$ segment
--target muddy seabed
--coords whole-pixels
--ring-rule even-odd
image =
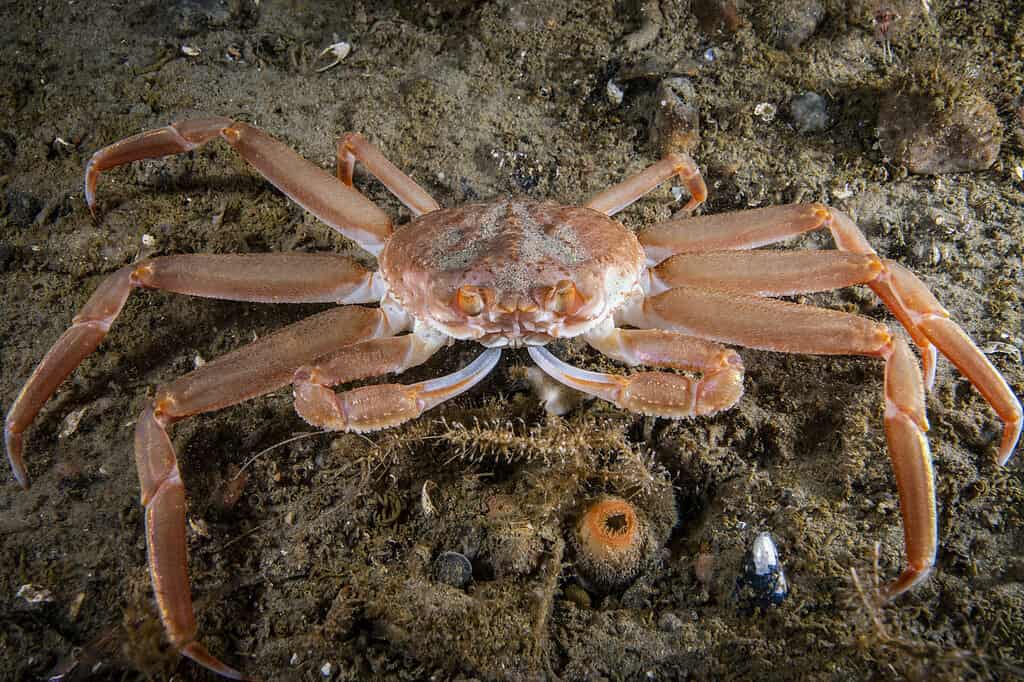
[[[215,654],[262,679],[724,679],[1007,678],[1020,675],[1024,648],[1024,489],[1019,456],[1002,470],[993,458],[1000,425],[979,394],[944,360],[928,402],[940,514],[940,547],[935,577],[895,603],[869,609],[856,593],[850,569],[866,584],[889,579],[903,566],[902,531],[882,427],[882,364],[869,359],[808,357],[745,351],[746,393],[739,407],[717,417],[678,422],[647,419],[592,401],[559,418],[546,415],[525,379],[528,356],[513,351],[480,387],[408,425],[370,436],[323,434],[264,450],[309,429],[293,412],[289,390],[178,424],[172,433],[189,493],[190,565],[202,638]],[[704,213],[799,201],[827,201],[854,215],[880,253],[911,266],[981,345],[1003,352],[990,355],[1019,395],[1024,393],[1020,358],[1022,270],[1022,143],[1012,130],[1022,82],[1023,6],[1015,0],[960,4],[939,0],[894,40],[895,61],[886,64],[867,4],[832,2],[813,36],[794,52],[772,48],[740,5],[738,27],[712,17],[700,25],[687,2],[662,1],[658,37],[637,37],[641,9],[617,2],[431,2],[416,10],[395,3],[263,2],[86,2],[43,0],[0,7],[0,164],[3,210],[0,232],[0,392],[4,408],[104,275],[143,256],[194,252],[337,251],[368,257],[273,190],[224,145],[107,173],[100,182],[101,224],[91,222],[80,187],[85,160],[102,145],[190,114],[221,114],[258,124],[325,168],[333,168],[335,139],[344,131],[361,131],[446,206],[515,193],[576,203],[659,158],[649,136],[656,82],[676,75],[692,79],[702,130],[696,156],[712,192]],[[132,445],[133,423],[157,385],[323,306],[273,306],[202,300],[149,291],[134,293],[105,343],[60,390],[28,433],[27,461],[35,485],[23,493],[9,475],[0,492],[0,679],[33,680],[74,668],[64,679],[214,679],[167,648],[151,597]],[[926,54],[958,66],[997,107],[1006,131],[996,164],[988,171],[934,177],[911,175],[882,155],[875,132],[880,100]],[[581,503],[602,491],[626,495],[664,523],[674,500],[679,519],[666,545],[631,587],[605,595],[584,589],[576,575],[569,536]],[[750,612],[733,598],[743,553],[761,530],[777,541],[792,590],[782,607]],[[787,103],[806,90],[827,98],[831,122],[823,133],[797,133]],[[621,215],[635,229],[669,217],[680,206],[666,185]],[[433,561],[448,549],[472,558],[475,581],[464,591],[434,580]],[[867,289],[855,288],[806,300],[894,322]],[[480,351],[461,342],[403,378],[411,382],[453,371]],[[360,174],[356,186],[404,222],[410,214],[376,182]],[[554,352],[591,369],[613,366],[581,343],[564,342]],[[317,52],[340,39],[353,44],[347,60],[319,74]],[[33,604],[18,589],[27,584],[47,591]],[[797,241],[802,247],[827,248],[827,234]],[[624,90],[621,104],[607,93],[610,77]]]

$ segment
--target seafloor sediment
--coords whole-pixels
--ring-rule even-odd
[[[692,152],[709,184],[708,214],[805,200],[829,203],[854,216],[880,254],[913,268],[1022,395],[1024,8],[1019,2],[673,2],[314,2],[292,1],[41,2],[0,5],[0,265],[0,397],[6,410],[33,368],[105,275],[142,257],[197,252],[335,251],[374,261],[260,180],[225,144],[109,172],[99,181],[100,222],[92,222],[82,196],[82,169],[93,151],[116,140],[191,114],[221,114],[259,125],[326,169],[333,168],[337,136],[359,130],[446,206],[512,194],[578,203],[676,148]],[[857,592],[896,576],[905,561],[899,511],[882,428],[882,363],[869,358],[797,356],[741,350],[747,370],[740,406],[714,417],[673,422],[629,414],[599,401],[573,404],[561,418],[546,414],[530,381],[526,352],[511,352],[481,386],[406,426],[366,436],[330,433],[284,442],[309,428],[294,414],[289,390],[176,424],[172,434],[188,489],[190,566],[203,642],[222,659],[264,679],[733,679],[1004,678],[1020,675],[1024,648],[1024,487],[1019,459],[1000,469],[994,456],[1001,426],[981,396],[943,359],[928,406],[937,482],[940,543],[936,575],[908,595],[880,607]],[[242,304],[143,291],[133,294],[106,341],[61,388],[26,436],[31,489],[0,485],[0,679],[213,679],[168,648],[153,605],[132,450],[133,423],[158,384],[324,307]],[[573,532],[583,507],[604,493],[630,500],[657,529],[630,586],[603,591],[577,569]],[[757,609],[736,595],[746,549],[765,530],[777,543],[791,593],[780,605]],[[793,298],[897,324],[866,288]],[[682,204],[667,185],[621,214],[636,231],[671,216]],[[459,343],[401,378],[410,383],[450,372],[479,354],[473,343]],[[580,342],[554,343],[558,356],[590,369],[623,371]],[[358,172],[355,185],[403,223],[410,214],[377,182]],[[462,564],[438,568],[438,557],[450,550],[470,559],[473,579],[465,586]],[[323,48],[343,40],[352,51],[331,69]],[[793,241],[798,248],[831,248],[827,233]]]

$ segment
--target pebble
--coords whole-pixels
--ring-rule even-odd
[[[737,596],[740,601],[751,607],[766,608],[780,605],[788,595],[788,585],[776,546],[769,533],[763,532],[756,537],[743,561],[743,573],[737,581]]]
[[[650,141],[662,157],[672,152],[693,153],[700,142],[700,127],[699,112],[694,103],[696,99],[696,91],[689,78],[677,77],[662,80],[656,89],[654,113],[649,131]]]
[[[879,114],[878,131],[881,149],[893,163],[905,166],[911,173],[932,175],[983,170],[988,168],[996,161],[1002,138],[1002,126],[994,105],[979,94],[971,93],[954,98],[937,97],[927,94],[919,95],[892,93],[882,103]]]
[[[759,4],[752,18],[755,29],[763,39],[779,49],[794,50],[798,48],[815,32],[825,15],[825,9],[822,0],[769,0]]]
[[[828,128],[831,122],[826,99],[818,93],[807,91],[790,101],[790,113],[797,131],[803,134],[822,132]]]
[[[183,0],[182,2],[170,3],[170,7],[164,11],[169,15],[173,32],[180,37],[189,37],[208,30],[227,28],[232,18],[232,11],[226,6],[228,3],[209,2],[208,0]]]
[[[42,200],[32,194],[12,189],[8,189],[5,194],[6,212],[12,224],[18,227],[29,227],[43,206]]]
[[[613,80],[609,80],[606,87],[606,96],[609,102],[614,105],[617,106],[621,104],[624,97],[624,92]]]
[[[659,616],[658,623],[658,628],[664,632],[676,632],[684,627],[684,623],[681,618],[671,611],[666,611]]]
[[[8,268],[9,263],[13,261],[16,249],[8,244],[0,243],[0,272],[5,272]]]
[[[723,31],[734,34],[742,25],[741,18],[734,0],[692,0],[691,11],[696,18],[701,31],[708,35],[714,35]]]
[[[563,594],[565,600],[574,604],[579,608],[585,610],[592,608],[592,601],[589,593],[578,584],[571,584],[564,589]]]
[[[472,564],[466,556],[457,552],[448,551],[440,553],[434,562],[434,573],[437,581],[463,590],[472,581]]]

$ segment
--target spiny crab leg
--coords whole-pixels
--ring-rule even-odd
[[[938,543],[934,477],[931,454],[926,434],[928,426],[925,410],[925,391],[921,373],[911,350],[904,340],[895,339],[882,355],[886,359],[884,385],[885,401],[885,425],[887,446],[897,486],[904,533],[907,565],[898,578],[882,588],[882,598],[892,599],[909,590],[927,578],[934,564]]]
[[[923,381],[914,357],[905,341],[893,338],[885,326],[856,315],[747,295],[680,287],[646,299],[641,307],[628,311],[627,320],[632,325],[673,329],[722,342],[775,351],[815,354],[857,354],[885,359],[885,418],[888,448],[898,487],[903,520],[908,566],[897,580],[884,588],[884,596],[891,598],[903,593],[925,578],[934,564],[937,541],[934,482],[930,453],[925,435],[928,426],[925,414]]]
[[[144,411],[137,422],[135,437],[135,455],[141,490],[141,500],[146,509],[146,530],[150,571],[159,612],[170,642],[185,655],[211,670],[227,677],[242,679],[242,675],[210,654],[197,639],[197,629],[189,584],[185,530],[185,492],[175,453],[167,432],[170,425],[189,416],[222,408],[287,385],[296,368],[347,345],[390,334],[392,330],[380,310],[352,306],[333,309],[286,327],[247,346],[225,355],[158,389],[153,404]]]
[[[875,278],[884,266],[877,256],[833,250],[819,251],[750,250],[700,253],[685,253],[672,256],[648,271],[647,294],[652,295],[680,286],[722,290],[761,296],[783,296],[831,290],[865,282]]]
[[[997,456],[1001,465],[1007,462],[1018,442],[1024,418],[1020,403],[1002,376],[917,277],[907,269],[888,259],[880,260],[882,268],[861,282],[870,287],[910,334],[921,351],[926,388],[931,388],[935,379],[936,348],[953,363],[984,397],[1005,424]],[[669,262],[674,254],[751,248],[777,242],[811,230],[828,227],[838,247],[845,251],[877,257],[859,227],[841,211],[818,204],[795,204],[769,208],[670,221],[658,225],[638,235],[652,265],[663,263],[671,270]],[[725,279],[738,276],[747,263],[739,258],[731,267],[726,266]]]
[[[440,209],[440,205],[418,184],[386,158],[378,149],[358,133],[346,133],[338,140],[337,147],[338,162],[337,167],[338,178],[347,186],[352,187],[354,170],[356,160],[361,161],[370,173],[379,180],[405,205],[417,216]]]
[[[644,299],[640,304],[624,308],[615,320],[635,327],[667,329],[719,342],[773,351],[808,354],[849,354],[879,356],[893,338],[886,326],[864,317],[843,312],[738,293],[685,287],[678,287]]]
[[[222,117],[178,121],[163,128],[147,131],[112,144],[96,152],[87,164],[85,176],[85,196],[90,209],[95,217],[95,189],[101,172],[136,160],[159,157],[190,151],[218,137],[223,138],[251,165],[270,182],[294,201],[331,227],[357,243],[372,254],[377,255],[393,230],[390,217],[360,193],[317,166],[304,159],[287,146],[254,126]]]
[[[490,348],[460,370],[439,378],[410,385],[394,384],[380,384],[359,387],[337,394],[327,387],[334,378],[347,379],[346,373],[336,371],[346,360],[342,352],[323,367],[303,368],[296,372],[294,380],[295,410],[311,425],[330,430],[364,432],[387,428],[407,421],[471,388],[484,378],[496,366],[501,354],[500,349]],[[432,342],[427,340],[421,349],[409,348],[409,356],[414,357],[429,354]],[[414,334],[403,337],[411,345],[417,343]]]
[[[706,186],[695,161],[686,154],[672,153],[653,165],[592,197],[585,206],[609,216],[616,214],[670,178],[677,175],[685,183],[690,194],[690,199],[683,210],[693,210],[706,200],[707,194]]]
[[[23,433],[64,379],[102,342],[133,288],[154,288],[192,295],[233,300],[276,302],[368,302],[378,300],[383,289],[379,279],[350,259],[330,254],[281,253],[242,255],[186,255],[157,258],[122,268],[105,279],[28,379],[7,415],[4,430],[6,450],[13,472],[21,485],[27,488],[28,480],[23,459]],[[362,312],[337,312],[322,323],[309,323],[315,329],[323,328],[312,349],[324,352],[366,337],[351,337],[351,327],[378,329],[385,325],[378,310],[355,309]],[[357,317],[367,318],[360,324],[328,329],[328,320],[353,319]],[[281,386],[287,383],[292,367],[278,379]],[[260,385],[254,385],[253,390],[260,392]]]

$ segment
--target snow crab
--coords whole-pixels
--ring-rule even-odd
[[[937,350],[951,360],[985,398],[1005,424],[997,457],[1005,464],[1021,432],[1021,405],[1003,378],[917,277],[897,263],[879,257],[849,216],[820,204],[797,204],[666,221],[635,235],[611,217],[660,184],[677,176],[690,192],[689,210],[706,200],[706,186],[693,159],[674,153],[576,207],[516,198],[445,209],[357,133],[338,141],[337,178],[303,159],[288,147],[250,124],[216,117],[181,121],[119,141],[94,153],[85,171],[85,198],[95,216],[95,192],[100,172],[137,160],[185,152],[222,138],[272,184],[319,219],[379,258],[379,271],[370,272],[342,255],[303,253],[164,256],[129,265],[108,276],[31,375],[9,411],[4,430],[7,454],[17,480],[27,487],[22,435],[57,387],[104,338],[133,288],[151,288],[204,297],[275,303],[337,302],[344,305],[310,317],[209,363],[161,388],[137,420],[134,446],[145,516],[149,568],[160,615],[170,641],[181,653],[222,676],[241,679],[243,675],[214,657],[198,639],[187,570],[185,489],[167,427],[186,417],[232,405],[292,384],[296,411],[310,424],[328,430],[370,431],[398,425],[473,387],[495,367],[504,347],[526,347],[532,360],[555,380],[629,410],[673,419],[705,415],[735,406],[743,392],[744,365],[732,345],[792,353],[865,355],[884,360],[885,427],[904,525],[907,568],[885,588],[885,597],[898,596],[924,579],[933,565],[937,546],[935,495],[923,391],[933,383]],[[864,283],[876,293],[922,353],[923,372],[908,344],[883,324],[854,314],[777,300],[781,296],[831,289]],[[390,382],[334,392],[331,387],[418,366],[454,340],[474,340],[488,348],[462,370],[409,386]],[[563,362],[544,347],[552,340],[576,336],[622,364],[664,369],[621,375],[582,370]],[[358,160],[415,215],[410,223],[396,230],[390,217],[353,187],[353,170]],[[758,249],[819,228],[828,228],[838,249],[820,252]]]

